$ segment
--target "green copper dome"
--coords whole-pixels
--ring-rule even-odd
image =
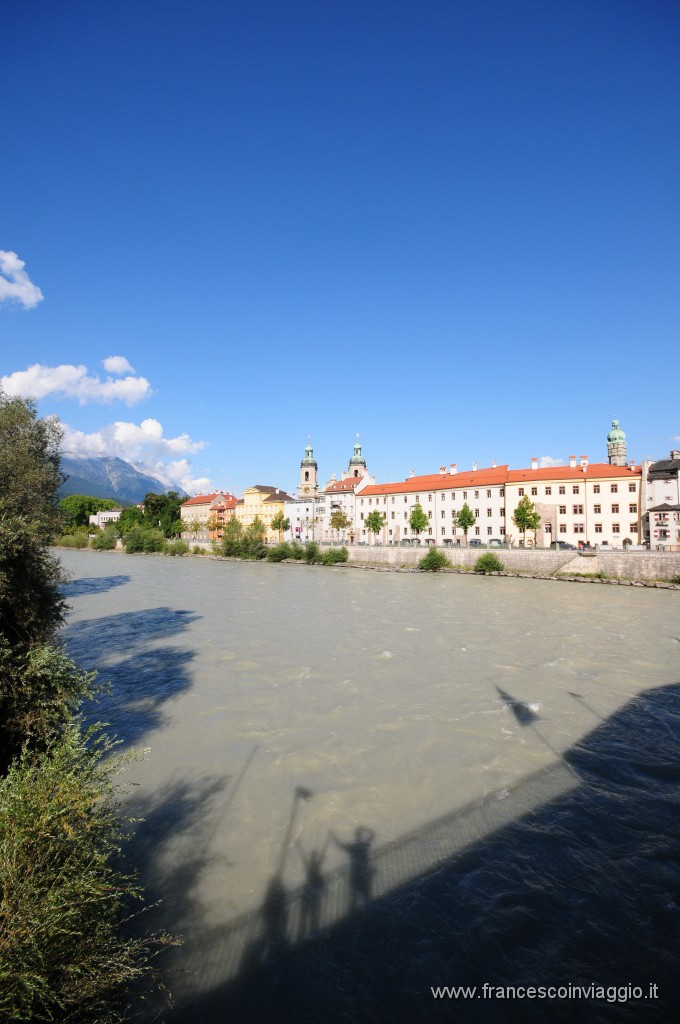
[[[612,427],[607,436],[607,440],[609,444],[625,443],[626,437],[625,433],[619,428],[619,421],[615,418],[612,422]]]
[[[317,463],[313,456],[313,450],[309,442],[305,449],[305,457],[301,462],[301,466],[312,466],[318,469]]]
[[[365,460],[362,455],[361,446],[357,441],[354,446],[354,455],[350,458],[349,463],[350,466],[355,465],[359,465],[366,466]]]

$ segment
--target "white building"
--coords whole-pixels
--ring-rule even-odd
[[[675,551],[680,549],[680,451],[674,449],[667,460],[644,463],[644,482],[643,535],[652,550],[661,549]]]
[[[102,510],[95,514],[89,515],[89,525],[99,528],[103,528],[109,524],[117,522],[123,511],[123,507],[106,510]]]

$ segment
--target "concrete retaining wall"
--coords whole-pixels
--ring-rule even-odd
[[[582,556],[574,552],[512,549],[465,549],[456,547],[450,550],[442,549],[454,566],[473,568],[479,556],[489,550],[497,555],[508,571],[538,573],[594,574],[602,572],[608,576],[642,580],[669,579],[680,575],[680,553],[632,552],[605,552]],[[394,546],[357,546],[349,548],[351,561],[358,563],[416,566],[428,551],[426,547],[409,548]]]

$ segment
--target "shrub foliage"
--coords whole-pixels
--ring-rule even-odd
[[[504,565],[495,553],[491,552],[487,552],[479,557],[476,561],[474,571],[478,573],[488,573],[504,571]]]
[[[448,558],[439,550],[435,546],[431,546],[429,551],[419,563],[419,569],[426,571],[435,571],[449,567],[451,564]]]

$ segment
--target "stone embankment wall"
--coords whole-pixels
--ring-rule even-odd
[[[450,550],[442,549],[454,566],[472,569],[480,555],[489,550],[494,551],[508,571],[542,574],[596,574],[602,572],[608,576],[639,580],[671,579],[680,575],[680,553],[632,552],[615,551],[584,555],[569,551],[549,551],[514,549],[466,549],[457,547]],[[427,547],[405,548],[394,546],[356,546],[350,548],[350,561],[357,563],[416,566],[428,551]]]

